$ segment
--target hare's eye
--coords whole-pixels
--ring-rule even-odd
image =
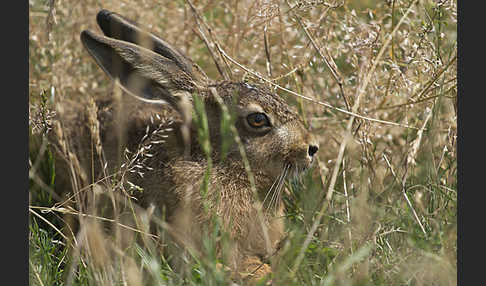
[[[264,113],[253,113],[247,116],[247,121],[250,126],[256,128],[260,128],[266,126],[270,126],[270,123],[267,117]]]

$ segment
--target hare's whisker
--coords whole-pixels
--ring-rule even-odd
[[[276,194],[275,206],[274,204],[275,211],[277,210],[278,202],[280,202],[281,196],[282,191],[286,176],[287,176],[289,169],[290,171],[291,165],[292,164],[287,164],[284,169],[284,173],[280,182],[279,186],[276,191],[277,195]]]
[[[275,186],[275,185],[281,176],[282,176],[283,172],[282,170],[282,172],[274,181],[272,185],[269,190],[268,190],[266,195],[262,203],[263,206],[269,195],[273,190]]]
[[[277,201],[277,197],[278,191],[280,187],[281,182],[283,178],[283,174],[285,173],[285,168],[284,170],[281,177],[280,175],[279,181],[272,195],[272,199],[269,206],[269,210],[274,209],[274,210],[276,209]]]
[[[281,176],[279,177],[279,181],[273,195],[272,194],[272,199],[270,203],[269,209],[273,206],[275,211],[276,211],[279,200],[279,196],[280,190],[281,190],[287,174],[290,167],[290,164],[287,164],[284,168],[284,169]]]
[[[280,181],[284,175],[285,169],[286,168],[284,168],[277,178],[274,181],[271,187],[268,191],[264,199],[263,203],[263,205],[271,193],[272,195],[270,201],[268,205],[267,210],[270,210],[271,208],[274,197],[274,195],[278,187]]]
[[[282,170],[282,171],[276,179],[274,183],[269,191],[267,195],[269,195],[271,194],[270,200],[267,207],[267,210],[270,210],[273,203],[274,197],[274,195],[277,189],[282,176],[283,176],[284,170]]]

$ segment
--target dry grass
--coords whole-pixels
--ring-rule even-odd
[[[62,127],[52,126],[51,118],[58,110],[49,102],[110,93],[114,86],[83,49],[79,39],[80,32],[85,29],[97,31],[95,16],[101,8],[115,11],[137,22],[190,55],[212,78],[268,82],[282,96],[295,105],[320,143],[318,166],[299,182],[289,183],[286,197],[288,238],[282,249],[283,262],[274,275],[273,282],[278,285],[456,285],[457,216],[456,103],[457,99],[456,60],[457,1],[343,1],[144,1],[93,1],[52,1],[32,0],[29,4],[29,124],[33,143],[42,132],[62,132]],[[73,205],[61,205],[52,193],[56,181],[53,163],[44,147],[30,152],[31,199],[30,238],[31,247],[30,266],[31,283],[35,285],[74,284],[114,285],[181,284],[223,284],[228,279],[211,250],[212,241],[208,241],[208,254],[189,266],[187,273],[174,273],[145,229],[152,210],[135,210],[141,218],[137,230],[144,242],[122,241],[135,230],[116,217],[115,222],[120,226],[111,238],[101,232],[99,210],[82,210],[76,197]],[[72,240],[62,238],[69,232],[62,216],[68,212],[77,214],[81,221],[80,233],[71,233]],[[73,154],[72,173],[81,180],[85,175],[78,168]],[[114,183],[112,187],[116,195],[126,198],[123,185]],[[197,22],[188,2],[192,3],[201,17]],[[139,160],[143,154],[127,154],[127,160]],[[217,45],[207,47],[203,40]]]

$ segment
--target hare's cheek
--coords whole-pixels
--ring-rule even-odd
[[[295,141],[296,141],[295,135],[292,130],[289,126],[281,126],[276,130],[274,138],[272,138],[272,148],[274,151],[275,155],[283,157],[282,160],[289,160],[288,155],[291,151]]]
[[[275,135],[276,138],[275,139],[282,143],[287,142],[289,142],[291,139],[290,133],[288,127],[284,126],[281,126],[276,130]]]
[[[298,129],[295,126],[292,125],[288,126],[283,126],[278,129],[276,133],[275,143],[276,143],[275,149],[290,156],[288,159],[295,161],[301,160],[301,159],[306,157],[306,145]]]

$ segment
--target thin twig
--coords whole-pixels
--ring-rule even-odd
[[[197,10],[193,4],[190,0],[186,0],[190,7],[192,12],[195,17],[199,30],[200,35],[211,54],[218,70],[225,80],[229,80],[231,76],[231,70],[228,64],[223,57],[219,54],[220,59],[224,62],[227,68],[226,71],[222,69],[215,56],[214,57],[213,46],[217,46],[218,53],[220,49],[219,44],[213,37],[211,29]],[[209,35],[210,41],[206,36],[203,29],[202,30],[201,23]]]
[[[55,230],[58,233],[66,240],[67,240],[67,238],[59,229],[46,219],[37,213],[29,207],[29,212],[30,212],[42,220]]]
[[[156,235],[155,235],[141,231],[132,227],[123,224],[116,221],[116,220],[98,216],[89,214],[83,213],[65,208],[60,208],[50,207],[52,208],[45,207],[33,206],[29,206],[29,211],[33,213],[37,216],[38,216],[47,223],[49,224],[44,218],[33,211],[33,209],[39,209],[45,211],[53,211],[65,214],[77,215],[81,217],[99,219],[97,220],[104,221],[114,223],[123,228],[142,234],[155,238],[160,238]],[[55,226],[51,225],[51,226],[63,236],[63,238],[67,240],[67,236],[66,238]]]
[[[272,74],[271,61],[269,43],[267,29],[267,25],[265,25],[263,30],[264,34],[264,46],[265,50],[266,60],[267,73],[269,77],[273,77]]]
[[[401,184],[402,188],[402,195],[403,193],[405,199],[415,218],[424,234],[426,235],[426,233],[425,229],[420,221],[417,214],[406,193],[405,179],[404,181],[403,179],[402,182],[399,181],[386,155],[384,154],[383,153],[383,157],[393,176],[397,181],[397,182]],[[404,176],[404,179],[407,177],[405,176]]]
[[[348,227],[348,235],[350,243],[351,248],[351,253],[353,253],[352,244],[351,246],[352,236],[350,222],[350,214],[349,201],[349,197],[347,191],[346,176],[345,159],[344,157],[342,162],[343,168],[343,173],[342,171],[343,180],[343,187],[344,193],[346,200],[345,202],[346,206],[346,211]]]
[[[52,30],[53,22],[54,20],[55,22],[54,16],[54,12],[55,0],[49,0],[49,10],[48,15],[46,19],[46,32],[48,40],[50,40],[50,34]]]

